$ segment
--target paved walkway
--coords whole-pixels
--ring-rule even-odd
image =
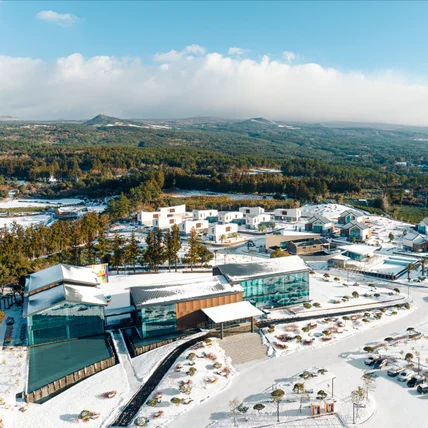
[[[267,350],[265,345],[261,341],[261,336],[257,333],[244,333],[242,334],[238,334],[227,337],[222,340],[219,340],[219,343],[226,353],[232,360],[232,364],[235,365],[246,363],[250,361],[259,360],[267,358]]]

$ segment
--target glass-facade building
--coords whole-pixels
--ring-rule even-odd
[[[165,335],[176,331],[177,327],[176,308],[176,304],[154,305],[141,308],[141,329],[143,338]]]
[[[243,300],[247,300],[259,309],[264,309],[281,307],[305,302],[309,300],[309,271],[290,273],[251,279],[247,279],[238,283],[244,288],[243,296]]]
[[[37,345],[45,343],[98,335],[104,333],[104,306],[69,303],[63,303],[36,314],[28,317],[27,322],[28,335],[29,345]]]

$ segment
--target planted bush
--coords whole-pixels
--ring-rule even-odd
[[[241,403],[237,408],[238,411],[243,414],[247,413],[247,412],[249,409],[249,407],[245,406],[244,403]]]
[[[352,297],[355,298],[359,298],[359,293],[356,291],[355,290],[352,294]]]
[[[158,401],[156,399],[152,398],[153,399],[149,399],[147,402],[147,405],[153,407],[155,407],[158,403]]]
[[[174,398],[170,398],[172,399],[170,400],[172,404],[174,404],[178,406],[180,403],[181,405],[181,399],[177,397],[172,397]]]
[[[297,342],[302,342],[302,337],[299,335],[298,334],[295,338]]]
[[[273,333],[275,330],[275,326],[271,324],[271,325],[268,326],[268,331],[269,333]]]
[[[318,391],[317,396],[317,398],[321,399],[325,399],[326,398],[328,394],[323,390],[319,390],[321,391]]]
[[[254,405],[253,408],[255,410],[259,413],[261,412],[259,411],[262,411],[265,407],[262,403],[258,403]]]
[[[312,305],[308,302],[304,302],[303,304],[304,308],[308,309],[312,307]]]
[[[384,339],[386,342],[390,342],[394,340],[393,337],[387,337]]]
[[[408,361],[409,361],[413,360],[414,356],[412,353],[407,353],[405,356],[405,360]]]
[[[196,354],[192,352],[187,355],[187,359],[190,361],[192,361],[196,358]]]
[[[363,348],[364,351],[370,353],[374,352],[374,348],[370,346],[367,346]]]
[[[303,326],[302,331],[306,333],[310,331],[310,329],[307,325],[306,327],[304,327]]]
[[[315,302],[313,305],[313,306],[318,308],[322,306],[321,305],[319,302]]]
[[[196,374],[197,370],[195,367],[190,367],[187,373],[190,376],[194,376]]]
[[[273,391],[272,390],[271,396],[277,398],[283,397],[285,394],[285,392],[281,389],[277,389]]]
[[[405,309],[410,310],[410,304],[409,303],[405,303],[404,305]]]
[[[346,321],[349,321],[350,319],[350,317],[348,316],[343,316],[342,319]]]
[[[347,295],[343,296],[342,300],[347,301],[349,301],[349,296],[345,296]]]

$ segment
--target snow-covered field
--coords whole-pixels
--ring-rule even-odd
[[[163,396],[161,402],[152,407],[146,403],[140,410],[136,418],[145,418],[156,424],[156,426],[163,426],[175,419],[182,413],[215,395],[226,388],[231,382],[233,377],[236,373],[230,362],[230,360],[214,338],[211,345],[198,349],[190,349],[181,355],[177,360],[177,364],[173,366],[163,379],[154,394],[160,392]],[[180,392],[180,384],[191,381],[191,388],[190,393]],[[187,358],[191,353],[196,354],[192,362]],[[196,369],[195,373],[192,377],[188,373],[192,368]],[[177,405],[170,401],[174,398],[177,398]],[[214,363],[217,363],[219,367],[215,368]],[[203,356],[212,356],[212,359]]]
[[[348,210],[352,207],[348,206],[339,204],[334,204],[328,203],[330,204],[308,204],[301,207],[302,217],[311,217],[317,215],[323,216],[331,220],[337,220],[340,214],[347,210]]]
[[[52,199],[32,199],[10,198],[0,202],[0,209],[16,208],[33,207],[39,207],[54,206],[54,207],[75,205],[79,205],[84,203],[83,199],[74,198]]]
[[[362,332],[367,329],[374,328],[397,317],[402,317],[408,315],[411,309],[399,308],[377,310],[369,310],[347,316],[333,317],[327,317],[323,319],[318,319],[314,321],[303,321],[290,324],[277,324],[271,328],[267,327],[262,329],[264,335],[269,348],[268,354],[272,356],[280,356],[308,348],[313,349],[329,345],[334,342]]]
[[[185,190],[177,189],[170,192],[166,192],[165,194],[172,197],[183,197],[212,196],[217,197],[222,196],[226,196],[233,200],[246,199],[260,200],[263,199],[263,195],[246,194],[230,193],[220,193],[207,191],[189,190]]]
[[[47,224],[51,219],[51,215],[45,215],[39,214],[41,215],[33,215],[13,217],[0,217],[0,227],[10,227],[14,222],[24,227],[27,227],[38,224]]]

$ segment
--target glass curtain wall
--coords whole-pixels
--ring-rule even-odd
[[[304,302],[309,300],[309,272],[301,272],[256,279],[244,281],[240,283],[244,290],[243,299],[248,301],[258,308],[265,309],[285,306]]]
[[[63,340],[92,336],[104,333],[104,307],[98,306],[66,303],[50,309],[42,313],[28,317],[28,333],[30,345],[35,345]]]
[[[171,333],[176,331],[177,322],[176,321],[176,304],[171,304],[169,305],[155,305],[141,309],[142,327],[142,334],[143,338],[156,336],[160,336]]]

